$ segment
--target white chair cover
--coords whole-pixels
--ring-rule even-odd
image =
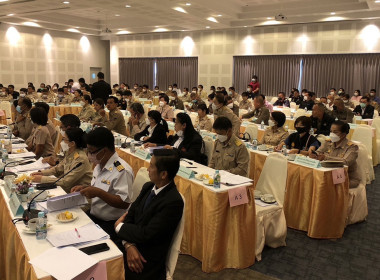
[[[373,167],[372,156],[372,138],[373,134],[372,129],[370,126],[366,125],[358,125],[355,130],[352,136],[352,141],[357,141],[361,143],[366,147],[368,154],[368,160],[370,167],[369,167],[367,163],[368,168],[367,170],[369,177],[367,182],[369,183],[370,182],[374,180],[375,178]]]
[[[144,109],[144,111],[146,115],[147,117],[147,115],[150,110],[150,105],[148,104],[142,104]]]
[[[134,202],[137,198],[140,193],[142,188],[144,184],[150,181],[149,174],[146,167],[141,167],[137,173],[134,181],[132,187],[132,195],[131,202]]]
[[[359,151],[357,160],[357,164],[360,174],[361,180],[357,188],[353,188],[349,189],[348,214],[346,223],[347,225],[356,223],[365,220],[368,215],[368,209],[366,193],[366,171],[365,164],[368,157],[366,147],[361,143],[357,145],[359,146]]]
[[[317,140],[321,143],[322,146],[324,144],[326,140],[326,136],[322,134],[320,134],[317,136]]]
[[[208,164],[209,164],[211,160],[214,147],[214,142],[212,138],[207,136],[208,137],[204,137],[203,140],[205,144],[205,153],[208,159],[207,165]]]
[[[248,113],[248,110],[244,109],[240,109],[239,112],[239,117],[242,117],[243,115]]]
[[[185,211],[185,200],[182,194],[181,195],[184,203],[183,214],[174,234],[170,248],[167,256],[166,263],[166,279],[169,280],[173,279],[173,276],[178,258],[180,251],[180,247],[182,239],[184,229],[185,217],[184,213]]]
[[[374,118],[372,124],[372,128],[373,126],[376,130],[376,137],[377,153],[378,160],[380,163],[380,118]]]
[[[287,230],[286,221],[283,209],[283,206],[287,176],[287,158],[281,154],[275,153],[271,153],[266,160],[263,169],[256,186],[256,190],[260,191],[264,194],[268,193],[274,195],[279,205],[263,207],[256,205],[256,258],[259,262],[261,259],[261,255],[264,245],[274,248],[281,246],[286,246],[286,240]],[[276,170],[276,176],[273,176],[273,170]]]
[[[286,117],[290,117],[291,115],[291,109],[286,107],[284,107],[282,111],[286,116]]]
[[[295,111],[294,119],[296,119],[301,116],[305,116],[306,115],[306,111],[303,109],[297,109],[296,113]]]
[[[193,126],[195,123],[196,119],[198,115],[197,113],[192,113],[188,115],[190,116]]]
[[[296,110],[297,108],[297,104],[294,102],[290,102],[290,108]]]
[[[359,101],[353,100],[352,102],[355,107],[359,105],[361,103]]]
[[[379,113],[378,110],[374,110],[374,113],[373,118],[375,118],[379,117]]]
[[[174,109],[174,118],[176,118],[178,113],[183,112],[183,110],[176,109],[175,111]]]
[[[55,129],[57,131],[56,138],[54,142],[54,149],[55,151],[59,150],[60,147],[58,147],[59,144],[60,134],[61,136],[60,131],[60,126],[56,126]]]
[[[258,137],[258,126],[259,125],[251,123],[253,124],[249,124],[246,128],[245,132],[250,135],[251,143],[255,138],[257,141]]]
[[[11,107],[11,103],[8,101],[4,101],[0,102],[0,109],[4,111],[6,115],[7,120],[12,118]]]
[[[274,104],[278,99],[278,97],[274,97],[272,98],[270,103]]]

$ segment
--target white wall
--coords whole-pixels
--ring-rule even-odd
[[[360,21],[332,22],[298,25],[270,26],[266,27],[223,30],[209,30],[189,32],[181,32],[117,36],[111,40],[111,83],[119,83],[118,57],[165,57],[188,56],[197,56],[199,65],[198,78],[199,82],[207,88],[212,85],[218,86],[231,86],[233,81],[233,55],[271,55],[304,54],[347,53],[364,53],[380,51],[380,21]],[[184,39],[188,36],[186,45],[188,49],[184,49]],[[189,48],[189,43],[193,42],[194,46]]]
[[[68,32],[48,31],[38,28],[34,28],[19,26],[14,26],[20,34],[20,38],[16,45],[12,45],[6,35],[9,25],[0,24],[0,81],[5,87],[9,84],[14,84],[17,91],[22,87],[26,87],[28,82],[33,82],[37,88],[42,81],[51,85],[56,82],[61,85],[71,77],[76,82],[80,77],[84,77],[89,83],[90,79],[90,67],[101,67],[109,82],[109,41],[101,41],[98,37],[88,36],[90,46],[87,52],[83,51],[80,44],[80,40],[83,35]],[[50,50],[45,46],[43,38],[45,33],[49,33],[52,38],[52,44]]]

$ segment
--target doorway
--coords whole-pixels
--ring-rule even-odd
[[[98,81],[97,76],[98,72],[101,72],[102,70],[102,68],[100,67],[90,67],[90,83],[92,84]]]

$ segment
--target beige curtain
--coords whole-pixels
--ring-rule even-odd
[[[131,88],[136,83],[140,85],[147,84],[152,90],[154,81],[154,66],[155,58],[119,58],[119,82],[122,83],[122,82],[127,83]]]

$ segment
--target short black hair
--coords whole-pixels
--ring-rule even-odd
[[[303,93],[308,93],[308,90],[307,89],[303,89],[302,92]]]
[[[109,96],[107,99],[107,100],[112,99],[113,99],[116,104],[118,104],[119,101],[117,97],[113,96]]]
[[[336,88],[330,88],[330,90],[332,90],[336,91]]]
[[[363,96],[360,101],[365,99],[368,103],[370,100],[371,99],[367,96]]]
[[[85,83],[85,79],[83,78],[79,78],[78,82],[81,83]]]
[[[375,92],[376,94],[376,89],[370,89],[370,92]]]
[[[235,91],[235,88],[233,87],[229,87],[229,90],[231,90]]]
[[[92,101],[91,97],[88,95],[83,95],[84,100],[88,101],[88,102],[91,106],[93,102]]]
[[[177,87],[179,86],[175,83],[173,85],[174,88],[174,86]]]
[[[208,109],[206,104],[204,103],[200,103],[197,108],[199,110],[206,111],[206,114],[208,114]]]
[[[350,95],[347,93],[346,93],[342,96],[345,98],[350,99]]]
[[[65,132],[70,142],[74,141],[76,145],[77,148],[81,149],[86,148],[85,135],[86,133],[80,128],[70,128],[65,131]]]
[[[72,128],[76,127],[80,127],[81,123],[80,124],[80,120],[77,115],[71,114],[66,114],[62,116],[61,115],[60,121],[65,127],[69,127]]]
[[[310,117],[305,116],[302,116],[298,117],[295,121],[294,126],[296,126],[300,121],[307,129],[307,131],[309,131],[311,127],[312,124],[311,119]]]
[[[169,97],[165,94],[163,94],[163,95],[159,97],[159,99],[164,98],[164,99],[168,105],[169,101]]]
[[[153,150],[153,156],[154,156],[156,160],[156,167],[158,172],[161,172],[166,171],[168,174],[168,178],[172,180],[174,179],[179,169],[180,163],[180,158],[178,150],[174,149],[173,150],[167,149],[157,149]]]
[[[213,99],[215,98],[215,93],[212,93],[208,95],[208,98],[212,100]]]
[[[341,133],[344,133],[348,135],[350,130],[350,125],[346,122],[339,120],[332,122],[332,125],[334,125],[338,126]]]
[[[249,93],[248,92],[244,92],[240,95],[247,97],[249,96]]]
[[[226,117],[218,117],[215,121],[213,125],[213,129],[216,130],[220,130],[227,131],[228,129],[232,129],[232,122]]]
[[[31,99],[27,98],[29,97],[26,97],[22,98],[22,103],[29,109],[33,108],[32,107],[32,103]]]
[[[361,91],[358,89],[354,91],[358,92],[358,96],[361,96]]]
[[[28,85],[28,88],[33,88],[31,89],[35,90],[35,87],[32,85]]]
[[[103,79],[104,79],[104,73],[103,72],[99,72],[97,75],[98,78]]]
[[[46,112],[48,115],[49,113],[50,107],[47,103],[43,102],[36,102],[35,105],[35,107],[39,107],[43,108]]]
[[[144,108],[142,104],[137,102],[133,103],[130,106],[130,110],[132,110],[137,113],[144,114]]]
[[[58,92],[64,92],[64,89],[62,88],[58,88]],[[67,87],[66,86],[66,88],[67,88]]]
[[[148,89],[149,89],[149,85],[145,84],[141,87],[145,88],[144,87]]]
[[[79,93],[80,96],[83,96],[83,94],[81,90],[79,89],[74,90]]]
[[[104,100],[101,98],[97,98],[93,101],[98,104],[103,108],[104,106]]]
[[[199,85],[197,86],[203,89],[203,85]]]
[[[30,114],[31,119],[33,122],[34,123],[38,125],[46,126],[48,120],[48,116],[45,110],[46,109],[44,109],[40,107],[35,107],[31,109]]]
[[[215,86],[211,86],[210,89],[215,90]]]
[[[283,112],[275,111],[271,113],[272,117],[277,123],[277,127],[282,127],[285,123],[286,119],[286,115]]]
[[[161,122],[162,118],[161,114],[156,110],[152,110],[148,112],[148,117],[149,117],[155,120],[156,124],[159,124]]]
[[[74,82],[74,80],[73,79],[69,79],[68,82],[69,83]]]
[[[223,104],[224,106],[226,104],[225,97],[223,93],[217,93],[214,98],[218,101],[219,104]]]
[[[132,92],[130,90],[126,90],[125,92],[124,90],[124,94],[127,96],[132,96]]]
[[[315,92],[313,92],[309,91],[308,94],[308,96],[312,97],[316,95]]]
[[[107,148],[111,151],[115,151],[114,138],[114,137],[111,131],[105,127],[98,127],[87,134],[86,139],[86,143],[99,149],[103,148]]]
[[[9,87],[13,89],[14,89],[14,85],[8,85],[8,89]]]

